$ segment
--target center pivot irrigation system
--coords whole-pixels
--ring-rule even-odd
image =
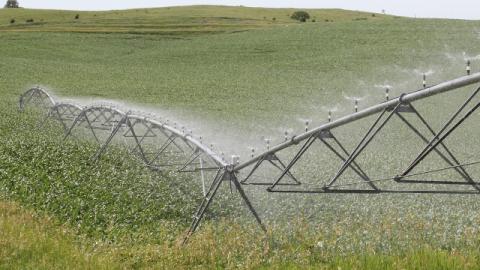
[[[203,199],[196,212],[185,240],[196,230],[222,183],[227,182],[234,186],[263,230],[266,230],[259,216],[244,191],[242,185],[266,185],[268,192],[296,193],[399,193],[464,194],[480,194],[480,182],[474,181],[467,168],[480,162],[461,162],[447,146],[445,140],[480,107],[480,101],[475,101],[480,88],[476,89],[468,98],[444,123],[437,132],[411,103],[480,82],[480,73],[471,74],[467,67],[468,75],[436,85],[427,87],[424,80],[424,88],[392,99],[387,98],[385,102],[359,111],[357,106],[354,113],[324,124],[293,137],[278,145],[274,146],[242,163],[237,156],[232,156],[231,162],[227,162],[222,154],[217,153],[200,138],[195,138],[192,133],[172,122],[153,119],[140,113],[125,112],[113,106],[98,105],[83,107],[75,104],[54,99],[48,92],[38,87],[33,88],[21,95],[19,104],[22,111],[29,105],[45,108],[47,112],[44,120],[53,119],[61,123],[65,133],[65,139],[79,136],[75,133],[79,128],[93,136],[99,147],[92,159],[97,162],[115,138],[130,142],[126,146],[144,165],[153,170],[172,170],[188,173],[199,173],[202,183]],[[413,158],[408,167],[390,177],[372,180],[355,160],[363,152],[393,117],[397,117],[425,143],[424,148]],[[315,142],[324,144],[342,163],[336,174],[323,186],[301,189],[302,185],[291,170]],[[376,119],[355,147],[350,152],[334,134],[335,129],[365,118],[376,115]],[[401,190],[385,189],[377,184],[382,181],[392,181],[396,183],[467,186],[466,190],[450,189]],[[435,153],[449,166],[420,173],[411,173],[431,153]],[[463,181],[425,180],[412,180],[411,177],[445,170],[453,170]],[[270,182],[253,182],[252,177],[263,164],[273,165],[279,172]],[[337,180],[348,168],[359,177],[359,182],[343,184],[338,184]],[[277,154],[288,149],[296,151],[289,162],[282,162]],[[428,133],[423,132],[407,119],[406,114],[413,115]],[[368,188],[354,188],[359,184],[368,185]],[[205,181],[208,176],[212,177],[207,185]]]

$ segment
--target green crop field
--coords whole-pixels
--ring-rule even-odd
[[[171,171],[153,172],[143,167],[120,147],[113,147],[96,165],[89,162],[98,145],[87,139],[62,141],[62,129],[52,121],[39,129],[39,115],[18,112],[18,96],[31,86],[42,85],[61,99],[70,99],[83,104],[94,102],[116,102],[129,107],[154,113],[186,125],[225,155],[238,154],[246,161],[252,147],[265,150],[264,138],[271,138],[272,144],[281,143],[285,129],[292,135],[302,132],[306,118],[314,126],[325,122],[329,110],[335,118],[353,112],[353,99],[359,99],[361,108],[382,102],[387,84],[391,89],[391,97],[421,88],[422,74],[426,73],[429,85],[465,75],[465,61],[471,59],[473,71],[480,69],[480,21],[407,18],[343,10],[308,10],[315,22],[300,23],[288,18],[294,9],[267,9],[238,7],[195,6],[103,12],[86,12],[14,9],[0,9],[1,71],[0,86],[0,200],[0,268],[160,268],[164,269],[221,268],[432,269],[477,269],[480,262],[480,218],[478,197],[465,195],[288,195],[268,194],[263,187],[244,187],[268,228],[267,235],[259,230],[235,191],[231,193],[228,186],[222,187],[204,223],[186,246],[179,245],[201,198],[197,175],[181,174]],[[397,145],[413,137],[405,130],[401,130],[378,141],[360,162],[375,176],[403,168],[402,157],[413,157],[422,142],[394,150]],[[470,87],[415,104],[434,126],[439,127],[449,114],[474,88]],[[295,173],[312,185],[332,174],[339,165],[322,154],[320,147]],[[478,159],[478,125],[474,118],[449,142],[462,159]],[[339,132],[339,136],[351,150],[373,119],[369,118]]]

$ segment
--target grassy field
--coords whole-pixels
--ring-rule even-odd
[[[199,6],[145,10],[101,12],[42,11],[25,9],[0,11],[0,38],[5,49],[1,51],[0,102],[3,113],[0,123],[0,198],[19,204],[4,203],[0,206],[6,242],[1,242],[0,267],[12,268],[15,251],[21,256],[18,267],[32,268],[37,264],[50,268],[63,268],[78,264],[78,268],[144,268],[264,268],[447,269],[478,268],[479,223],[478,200],[473,196],[390,195],[386,196],[343,195],[295,196],[266,195],[263,189],[248,187],[247,191],[270,229],[267,235],[260,233],[236,195],[224,186],[205,223],[186,248],[178,245],[201,195],[187,184],[197,176],[168,172],[157,174],[143,168],[119,148],[112,149],[100,163],[93,165],[87,162],[96,146],[89,140],[61,142],[61,130],[51,122],[44,130],[38,130],[35,115],[17,113],[18,95],[29,87],[38,84],[48,87],[58,96],[76,98],[78,102],[114,100],[182,122],[215,145],[215,150],[242,154],[244,160],[249,146],[264,148],[263,135],[279,143],[285,129],[296,134],[303,129],[304,119],[311,119],[315,125],[325,121],[327,110],[334,110],[334,118],[353,111],[351,96],[361,98],[360,107],[378,103],[383,99],[385,85],[392,85],[392,96],[420,88],[422,73],[428,73],[429,84],[464,75],[465,59],[471,59],[474,71],[478,69],[480,49],[474,46],[480,38],[480,23],[475,21],[411,19],[337,10],[310,10],[317,22],[297,23],[287,17],[293,10],[258,9]],[[404,130],[377,144],[362,160],[377,174],[402,167],[401,158],[409,148],[390,156],[388,146],[411,137]],[[453,106],[461,101],[471,89],[466,89],[457,94],[450,94],[417,104],[436,127],[440,124]],[[479,126],[472,122],[473,128],[460,130],[456,150],[462,158],[475,158],[475,136],[467,135]],[[325,177],[336,168],[334,164],[325,168],[296,171],[306,181]],[[351,130],[339,130],[339,136],[351,148],[355,142],[355,134],[364,132],[368,119]],[[328,163],[328,158],[317,154],[304,161]],[[11,225],[22,222],[27,233]],[[59,248],[66,255],[56,260]],[[24,23],[29,18],[35,19],[33,24]],[[20,251],[34,255],[31,260]],[[384,154],[375,153],[382,147]]]
[[[100,12],[83,12],[50,10],[8,9],[0,10],[0,31],[47,31],[51,32],[126,33],[176,35],[231,32],[241,31],[250,29],[293,24],[299,23],[289,17],[296,9],[277,9],[213,6],[189,6],[187,7],[174,7],[151,9],[123,10]],[[307,10],[311,16],[310,22],[327,23],[357,20],[368,20],[375,21],[394,18],[386,15],[362,12],[342,10],[323,10]]]

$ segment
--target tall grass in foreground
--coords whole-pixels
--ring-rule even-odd
[[[0,202],[0,269],[107,269],[113,266],[112,261],[106,257],[101,258],[96,254],[89,252],[82,248],[76,245],[75,236],[72,232],[64,227],[59,226],[55,226],[51,220],[47,218],[38,218],[31,212],[26,211],[17,204],[12,203]]]
[[[210,225],[204,230],[187,246],[173,245],[139,245],[129,246],[105,245],[95,250],[85,244],[91,243],[93,239],[79,240],[69,228],[56,225],[50,217],[39,217],[35,213],[25,210],[16,203],[0,202],[0,269],[110,269],[133,268],[182,269],[201,268],[209,269],[216,268],[296,269],[477,269],[480,262],[479,251],[475,249],[467,252],[436,250],[428,246],[416,248],[402,254],[388,255],[369,253],[347,257],[335,257],[328,260],[312,257],[305,247],[291,243],[282,249],[275,247],[268,241],[245,241],[242,229],[222,221],[220,231]],[[291,258],[292,254],[296,254],[296,259]]]

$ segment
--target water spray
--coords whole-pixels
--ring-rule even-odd
[[[240,163],[240,156],[236,155],[232,155],[231,158],[232,165],[236,165]]]
[[[224,151],[219,155],[213,151],[213,143],[210,149],[188,137],[184,138],[185,146],[196,145],[201,154],[209,156],[219,169],[208,192],[204,189],[204,199],[195,214],[194,219],[185,239],[184,244],[192,233],[196,231],[209,204],[223,181],[227,180],[234,184],[250,210],[264,231],[266,230],[260,218],[242,189],[241,183],[236,174],[255,164],[259,164],[271,157],[275,157],[278,152],[291,147],[293,148],[300,143],[304,142],[303,146],[297,152],[296,159],[285,168],[281,168],[282,174],[279,179],[276,175],[267,191],[272,192],[296,193],[300,192],[313,193],[388,193],[412,193],[461,194],[479,193],[480,190],[475,182],[470,182],[470,178],[459,172],[467,182],[447,181],[441,179],[428,181],[406,179],[410,172],[414,171],[421,161],[431,153],[436,152],[438,145],[443,146],[442,141],[471,115],[475,112],[478,106],[469,109],[467,113],[462,113],[468,104],[478,92],[478,89],[472,95],[442,129],[441,137],[437,136],[430,140],[427,146],[422,153],[414,158],[414,162],[399,175],[384,179],[370,180],[355,163],[355,159],[394,114],[405,112],[405,106],[402,105],[480,82],[480,73],[466,76],[438,84],[426,89],[407,93],[397,98],[358,111],[359,98],[355,99],[355,110],[359,113],[352,114],[314,128],[309,131],[310,120],[306,120],[306,133],[295,136],[289,141],[270,147],[270,139],[265,139],[268,151],[261,153],[254,157],[254,149],[252,149],[252,159],[239,163],[240,157],[232,156],[232,164],[226,164]],[[331,129],[345,126],[367,117],[378,115],[377,121],[370,127],[370,131],[364,136],[354,152],[349,155],[333,179],[332,178],[326,186],[303,189],[287,190],[275,190],[276,185],[291,185],[281,182],[283,176],[288,176],[295,180],[290,169],[308,149],[317,137],[324,136],[329,136],[337,141],[330,132]],[[381,186],[376,187],[374,183],[382,180],[394,181],[398,183],[407,183],[436,184],[469,185],[478,190],[439,190],[435,189],[417,190],[395,190],[385,189]],[[357,188],[341,188],[343,187],[366,183],[362,181],[343,184],[335,184],[347,168],[356,168],[355,172],[367,183],[371,185],[371,189]],[[21,96],[19,107],[23,109],[32,96],[50,102],[55,109],[58,105],[52,97],[40,89],[31,89]],[[150,120],[151,126],[172,134],[169,136],[181,136],[180,131]],[[95,161],[101,156],[116,134],[121,137],[122,132],[116,129],[95,155]],[[111,110],[111,113],[115,113],[125,119],[141,120],[141,116],[131,115]],[[82,110],[79,115],[104,110],[93,105],[93,107]],[[71,131],[82,123],[74,121],[64,138],[71,136]],[[438,172],[438,167],[425,173]],[[426,74],[424,74],[424,85],[426,88]],[[388,112],[389,116],[385,119],[383,115]],[[138,139],[142,137],[131,132]],[[424,120],[424,124],[428,127],[428,123]],[[257,165],[251,174],[259,167]],[[95,127],[88,127],[93,131]],[[339,148],[343,148],[338,141]],[[457,166],[466,166],[464,163]],[[110,122],[117,121],[112,118]],[[450,169],[453,167],[447,167],[443,169]],[[449,125],[455,121],[455,125]],[[415,130],[415,126],[410,128]],[[145,154],[141,153],[145,159]]]

